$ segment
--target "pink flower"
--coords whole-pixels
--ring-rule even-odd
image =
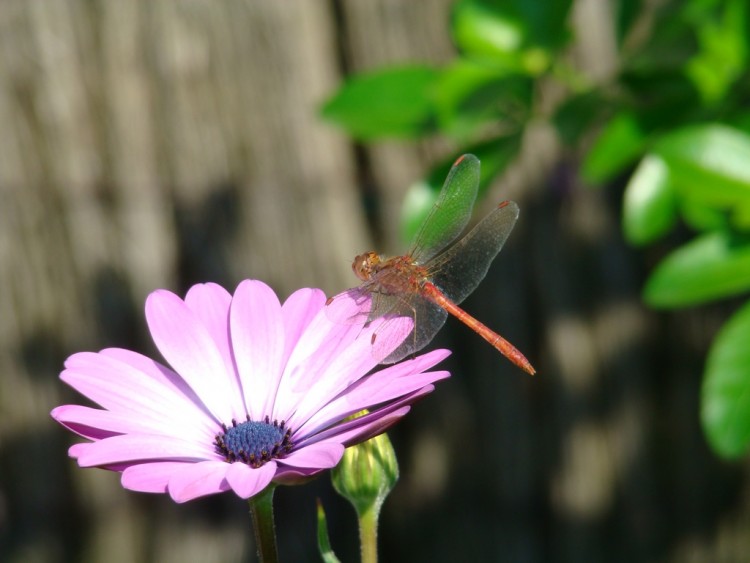
[[[245,499],[259,493],[271,482],[293,482],[337,465],[345,448],[382,433],[410,410],[410,405],[434,389],[432,383],[449,376],[447,371],[427,371],[450,353],[441,349],[366,375],[376,365],[371,353],[371,337],[384,321],[369,324],[332,323],[324,312],[326,296],[318,289],[299,289],[282,305],[267,284],[249,280],[241,283],[233,296],[216,284],[193,285],[184,300],[163,289],[150,294],[146,303],[146,317],[153,340],[171,368],[135,352],[116,348],[74,354],[67,359],[61,379],[103,408],[67,404],[53,409],[51,416],[67,428],[90,441],[73,445],[68,451],[81,467],[98,467],[122,472],[122,486],[135,491],[170,494],[177,503],[229,490]],[[392,319],[383,329],[395,347],[408,335],[411,325],[410,319]],[[348,416],[366,408],[371,413],[347,422]],[[352,303],[353,312],[361,307]]]

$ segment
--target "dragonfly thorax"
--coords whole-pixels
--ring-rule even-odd
[[[380,257],[375,251],[370,251],[363,254],[356,256],[352,264],[352,269],[354,273],[361,281],[369,281],[375,272],[378,265],[381,261]]]

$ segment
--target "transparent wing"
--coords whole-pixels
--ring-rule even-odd
[[[468,234],[429,264],[429,275],[434,284],[449,298],[456,303],[463,301],[478,285],[486,275],[490,265],[505,243],[517,220],[519,213],[519,207],[512,201],[504,201],[473,228]]]
[[[330,299],[326,306],[326,315],[331,321],[346,324],[371,322],[379,318],[389,316],[403,316],[412,317],[409,308],[405,303],[404,298],[394,294],[387,294],[373,290],[373,284],[366,282],[360,286],[346,290]]]
[[[445,310],[418,294],[399,296],[373,292],[359,287],[342,292],[331,299],[326,306],[326,315],[333,322],[348,324],[371,322],[383,318],[384,322],[375,331],[372,343],[372,355],[377,362],[387,364],[394,363],[420,350],[430,342],[445,322],[448,314]],[[393,338],[400,338],[402,332],[392,330],[388,323],[402,317],[411,319],[415,327],[403,342],[396,342]]]
[[[445,181],[437,200],[419,229],[408,253],[416,263],[425,263],[456,239],[464,230],[469,221],[477,194],[480,176],[480,162],[475,155],[465,154],[454,163]]]
[[[444,324],[447,318],[448,314],[445,310],[418,294],[413,294],[407,297],[400,299],[398,304],[390,315],[410,317],[414,320],[414,329],[394,350],[394,344],[381,337],[392,333],[392,331],[380,330],[375,332],[373,344],[373,356],[379,362],[385,364],[391,364],[399,361],[419,351],[429,343]]]
[[[364,323],[370,319],[374,306],[370,293],[361,286],[350,289],[336,295],[329,299],[325,307],[325,313],[328,319],[335,323],[348,324]]]

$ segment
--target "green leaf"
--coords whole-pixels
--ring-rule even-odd
[[[746,134],[750,134],[750,111],[747,111],[746,108],[736,108],[736,111],[730,116],[727,122],[733,127]]]
[[[654,146],[654,151],[664,159],[669,166],[673,184],[686,196],[714,207],[732,207],[738,205],[750,205],[750,136],[738,130],[719,124],[710,124],[683,128],[665,136]]]
[[[701,420],[704,431],[712,448],[720,455],[729,458],[736,458],[747,452],[750,439],[750,303],[747,303],[731,317],[721,330],[713,343],[708,356],[701,397]]]
[[[573,0],[462,0],[456,4],[453,14],[453,36],[457,45],[468,57],[498,61],[521,60],[529,73],[537,74],[548,66],[550,57],[546,52],[559,47],[570,37],[567,28],[567,16]]]
[[[640,128],[644,133],[648,133],[667,130],[680,127],[687,123],[695,121],[701,107],[701,98],[693,82],[685,76],[682,59],[674,53],[675,48],[672,44],[671,58],[677,60],[665,62],[661,66],[649,61],[644,68],[640,67],[623,72],[620,83],[632,106],[630,110],[637,114]]]
[[[686,307],[737,294],[750,289],[750,241],[733,236],[726,232],[712,232],[700,236],[672,252],[656,267],[647,281],[644,291],[644,299],[650,306],[662,308]]]
[[[569,12],[572,5],[572,0],[513,0],[524,21],[528,23],[530,43],[550,49],[559,48],[571,37],[567,26]],[[507,0],[493,0],[496,5],[504,5]]]
[[[613,10],[615,17],[615,26],[618,45],[622,45],[624,40],[639,19],[639,17],[642,13],[643,5],[642,7],[643,0],[615,0]]]
[[[746,67],[747,52],[746,45],[747,39],[746,34],[747,0],[726,0],[720,7],[724,12],[720,14],[710,14],[711,4],[700,5],[693,3],[693,17],[696,21],[696,35],[701,51],[686,64],[686,73],[693,81],[704,101],[710,104],[721,101],[725,96],[735,81],[744,71]]]
[[[584,133],[588,132],[591,126],[597,119],[602,117],[602,112],[608,109],[600,91],[596,90],[589,90],[571,97],[558,107],[552,119],[554,125],[563,143],[567,145],[572,145],[577,142]]]
[[[582,175],[586,181],[595,184],[602,184],[631,164],[643,151],[645,144],[645,136],[641,129],[635,116],[627,112],[620,112],[603,129],[595,143],[586,156],[582,166]]]
[[[731,219],[731,224],[733,228],[741,232],[750,232],[750,205],[744,204],[736,207],[732,210]]]
[[[443,161],[431,171],[427,178],[412,185],[407,191],[402,208],[401,221],[401,237],[405,245],[411,241],[434,204],[453,163],[458,155]],[[478,199],[482,197],[493,180],[514,160],[520,147],[520,135],[510,135],[467,147],[462,152],[474,154],[481,162],[479,190]]]
[[[669,180],[669,171],[663,160],[656,155],[649,154],[641,161],[629,182],[624,193],[623,216],[623,226],[625,237],[632,245],[643,245],[657,239],[667,232],[674,226],[677,216],[677,202],[674,191]]]
[[[317,503],[317,521],[318,525],[317,529],[318,549],[324,563],[339,563],[339,560],[336,556],[331,547],[329,537],[325,512],[321,502],[318,498]]]
[[[487,3],[469,0],[458,2],[455,7],[453,14],[453,35],[456,45],[467,55],[478,59],[486,58],[495,61],[512,61],[516,60],[527,33],[524,22],[510,11]]]
[[[532,95],[532,84],[529,78],[502,67],[479,62],[460,59],[454,64],[445,69],[435,88],[435,102],[439,123],[442,130],[459,138],[473,136],[480,125],[490,122],[497,131],[498,121],[511,123],[505,129],[517,129],[525,120],[528,114]]]
[[[706,204],[705,202],[693,199],[684,195],[678,199],[681,217],[688,226],[697,231],[713,231],[727,229],[729,225],[727,213],[721,210]]]
[[[343,127],[354,137],[364,140],[387,136],[398,137],[417,137],[431,131],[434,127],[433,105],[431,98],[433,85],[440,74],[439,70],[425,66],[412,66],[400,68],[389,68],[374,72],[353,77],[330,99],[322,106],[321,113],[324,118]]]

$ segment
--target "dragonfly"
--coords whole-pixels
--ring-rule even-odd
[[[357,255],[352,264],[353,272],[361,282],[359,286],[343,293],[361,306],[360,315],[365,315],[368,323],[384,317],[410,317],[413,322],[410,335],[394,348],[375,331],[371,338],[374,357],[382,364],[394,363],[417,352],[430,342],[451,314],[480,336],[522,370],[533,375],[536,371],[523,354],[508,341],[458,306],[483,280],[492,262],[505,243],[518,218],[519,208],[513,201],[503,201],[462,238],[456,242],[470,220],[480,181],[480,161],[475,155],[465,154],[455,161],[433,206],[423,222],[406,254],[387,258],[373,251]],[[329,298],[326,304],[334,310],[337,296]]]

